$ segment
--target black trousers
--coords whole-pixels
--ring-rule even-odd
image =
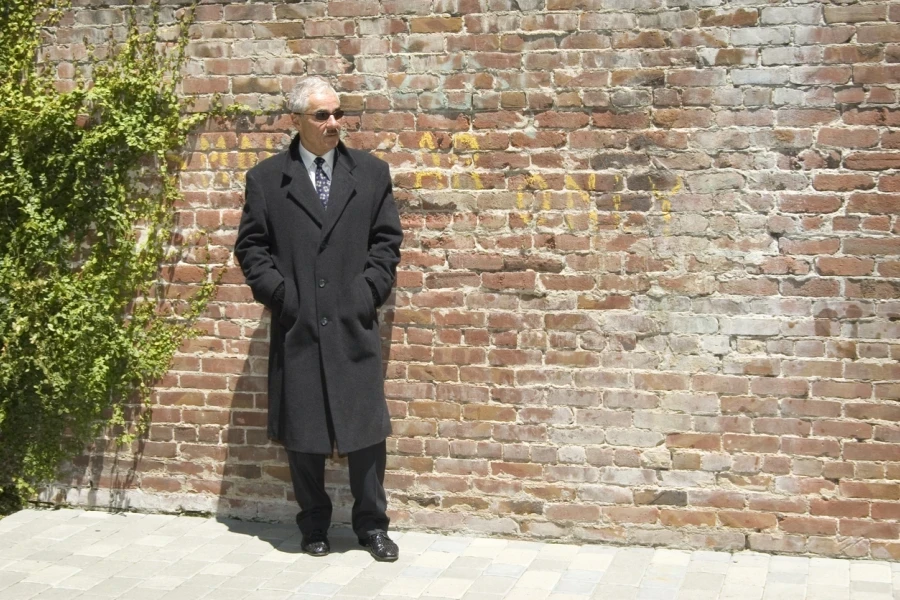
[[[364,539],[376,531],[388,531],[389,519],[386,514],[387,502],[383,484],[386,464],[386,441],[347,454],[351,490],[354,500],[352,511],[352,528],[359,539]],[[295,496],[301,509],[297,521],[302,534],[307,535],[316,530],[327,531],[330,525],[332,513],[332,502],[325,490],[325,467],[326,455],[305,453],[288,450],[289,463]]]

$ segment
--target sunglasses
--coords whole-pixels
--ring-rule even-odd
[[[311,113],[301,113],[312,116],[316,121],[323,122],[327,121],[330,117],[334,116],[335,120],[340,120],[344,115],[344,111],[341,109],[337,109],[333,112],[322,109]]]

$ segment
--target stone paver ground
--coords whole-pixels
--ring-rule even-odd
[[[422,598],[428,600],[709,600],[900,600],[900,564],[876,561],[777,556],[748,552],[733,553],[545,543],[406,532],[391,532],[401,549],[400,559],[394,564],[377,563],[357,545],[351,530],[343,528],[331,531],[333,554],[317,559],[300,553],[300,534],[293,525],[255,523],[194,517],[70,510],[31,510],[23,510],[0,521],[0,600],[200,600],[322,600],[329,598],[345,600]]]

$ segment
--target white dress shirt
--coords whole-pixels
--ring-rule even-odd
[[[315,190],[316,187],[316,173],[317,167],[315,163],[317,156],[308,150],[300,142],[299,147],[299,151],[305,167]],[[333,164],[335,151],[333,148],[321,157],[325,160],[322,168],[329,181],[333,182]]]

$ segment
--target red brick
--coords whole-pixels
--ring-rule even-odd
[[[749,509],[754,511],[784,513],[797,513],[804,514],[808,512],[808,506],[806,500],[801,498],[791,498],[764,496],[751,496],[749,502]]]
[[[785,279],[781,285],[781,294],[785,296],[828,297],[835,297],[840,296],[841,287],[839,281],[817,279],[799,280]]]
[[[808,127],[832,122],[838,119],[840,115],[835,109],[782,109],[777,112],[777,122],[779,126],[786,127]]]
[[[779,437],[758,435],[726,434],[723,437],[724,449],[728,452],[740,452],[771,453],[778,452],[780,445]]]
[[[614,33],[612,37],[612,46],[617,49],[624,48],[660,48],[665,47],[669,44],[666,39],[667,34],[659,31],[644,31],[639,33],[626,32]]]
[[[823,191],[851,191],[857,189],[870,189],[875,187],[875,181],[871,176],[860,174],[815,174],[813,181],[813,186],[816,190]]]
[[[224,17],[226,20],[241,21],[269,21],[274,19],[274,9],[272,5],[259,4],[249,5],[242,5],[232,4],[224,7]]]
[[[482,284],[486,289],[503,291],[514,290],[527,290],[534,289],[536,282],[536,273],[532,272],[525,272],[521,273],[484,273],[482,276]]]
[[[870,129],[823,128],[819,130],[817,140],[820,145],[833,146],[844,148],[868,148],[878,145],[879,136],[878,132]]]
[[[623,129],[642,129],[648,127],[650,123],[650,118],[648,113],[638,112],[627,113],[595,112],[592,116],[591,122],[593,126],[600,128]]]
[[[708,511],[702,511],[694,509],[685,510],[665,509],[659,510],[659,520],[662,525],[673,527],[698,526],[705,527],[713,527],[717,524],[716,512]]]
[[[816,259],[815,263],[817,272],[821,275],[830,276],[850,276],[871,275],[874,269],[875,261],[870,259],[846,258],[821,257]]]
[[[773,514],[744,511],[737,512],[733,511],[719,511],[718,516],[719,522],[725,527],[748,529],[762,530],[775,528],[778,524],[777,518]]]
[[[745,394],[749,389],[749,381],[745,378],[720,375],[711,375],[697,374],[692,379],[692,388],[697,391],[708,391],[732,395],[735,394]]]
[[[900,503],[894,502],[873,502],[871,505],[871,518],[878,520],[896,520],[900,519]],[[850,516],[868,516],[865,514],[860,515],[847,515]]]
[[[669,128],[703,128],[711,126],[715,115],[710,111],[705,109],[661,109],[654,112],[653,117],[654,124],[660,127]]]
[[[790,379],[786,378],[756,377],[751,379],[751,393],[763,396],[794,397],[803,397],[807,395],[808,391],[808,382],[804,379],[800,379],[794,378]],[[793,401],[788,400],[784,403],[789,406],[792,405]]]
[[[687,390],[690,386],[690,379],[684,375],[672,373],[636,373],[634,377],[635,379],[635,386],[638,389],[651,390]]]
[[[722,441],[721,436],[712,434],[688,433],[673,433],[666,436],[666,447],[671,448],[690,448],[702,450],[720,450],[722,446]]]
[[[759,20],[758,8],[749,9],[739,8],[734,10],[704,9],[699,12],[700,21],[701,27],[749,27],[757,25]]]
[[[863,443],[851,442],[844,442],[844,456],[845,460],[879,461],[885,461],[900,462],[900,444],[882,444],[869,441]]]
[[[781,211],[789,213],[829,213],[834,212],[840,208],[843,204],[842,200],[839,196],[827,195],[795,194],[783,194],[779,204]]]
[[[801,438],[783,437],[781,440],[781,449],[785,454],[807,456],[822,456],[835,458],[841,456],[841,447],[840,443],[834,440],[826,440]]]
[[[850,197],[847,207],[847,211],[852,213],[893,214],[900,214],[900,194],[853,193]]]
[[[817,420],[813,425],[812,431],[814,436],[829,437],[835,437],[857,439],[869,439],[872,437],[873,429],[869,424],[850,421],[831,421]],[[813,387],[815,390],[815,383]]]
[[[563,504],[547,506],[544,511],[544,516],[553,521],[585,522],[592,523],[597,522],[601,513],[600,507],[591,505]]]
[[[542,466],[535,464],[525,463],[490,462],[491,472],[495,475],[509,475],[516,478],[533,479],[539,478],[542,474]]]
[[[900,153],[882,152],[861,152],[851,154],[845,158],[844,163],[848,169],[864,171],[871,170],[876,171],[900,168]]]
[[[893,255],[900,254],[900,239],[892,238],[857,238],[843,240],[842,247],[844,254],[862,255],[866,256],[884,254],[888,254]]]
[[[654,507],[603,507],[603,514],[611,521],[615,523],[630,523],[649,524],[657,522],[659,515],[659,509]]]
[[[411,33],[434,33],[461,32],[463,23],[462,18],[458,17],[414,17],[409,20]]]
[[[779,529],[788,533],[796,533],[808,535],[834,535],[837,533],[838,521],[834,519],[807,517],[785,517],[779,521]]]
[[[843,536],[853,536],[862,537],[870,539],[897,539],[900,535],[900,524],[895,523],[877,522],[848,519],[842,519],[840,522],[839,533]]]
[[[869,513],[869,503],[865,501],[847,500],[834,499],[830,500],[820,499],[812,499],[810,502],[810,514],[837,517],[866,517]]]
[[[890,483],[841,481],[840,486],[841,494],[846,497],[851,498],[867,498],[885,500],[900,500],[900,484]]]

